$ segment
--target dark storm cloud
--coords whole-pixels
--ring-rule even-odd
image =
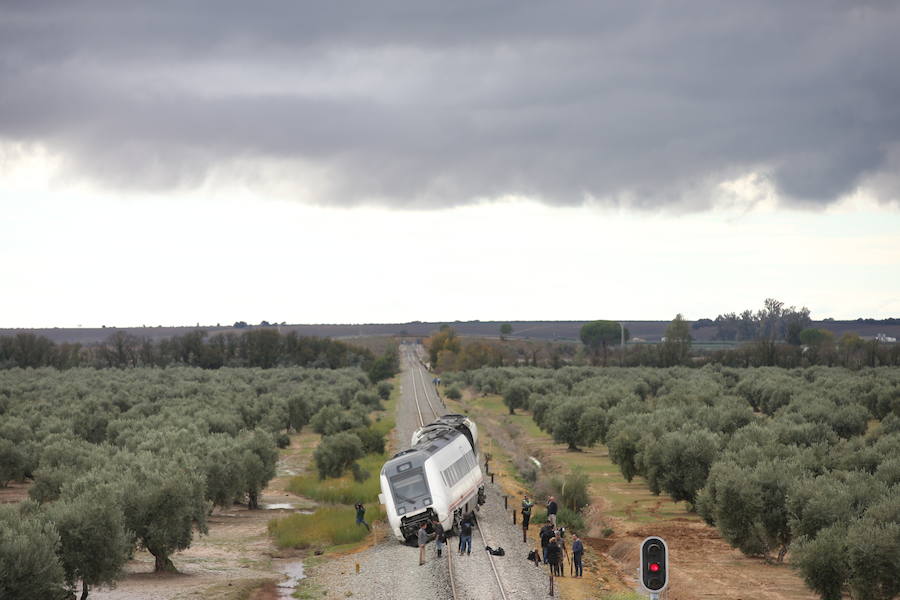
[[[342,205],[375,200],[389,205],[440,206],[521,193],[552,204],[575,204],[590,198],[649,208],[669,204],[701,208],[715,183],[756,171],[769,179],[786,199],[824,205],[870,180],[885,200],[897,198],[896,177],[889,176],[900,150],[899,8],[895,2],[777,1],[739,4],[717,2],[432,2],[398,0],[374,3],[113,2],[103,3],[0,2],[0,139],[41,144],[62,155],[70,172],[110,187],[155,190],[197,185],[223,164],[281,165],[284,177],[302,180],[308,168],[327,174],[317,201]]]

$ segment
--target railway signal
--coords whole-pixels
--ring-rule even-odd
[[[640,552],[640,573],[642,587],[651,594],[651,598],[658,598],[659,592],[665,589],[668,583],[668,549],[665,541],[658,537],[648,537],[642,542]]]

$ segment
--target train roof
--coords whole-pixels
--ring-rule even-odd
[[[405,455],[420,452],[430,455],[435,453],[452,442],[453,440],[462,435],[459,431],[447,425],[439,424],[435,423],[427,426],[427,430],[423,432],[417,444],[409,449],[396,453],[388,462]]]

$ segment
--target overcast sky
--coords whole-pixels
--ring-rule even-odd
[[[760,305],[767,296],[811,308],[814,317],[900,316],[900,5],[891,1],[651,2],[436,2],[404,0],[353,3],[195,2],[0,2],[0,327],[186,324],[265,320],[296,322],[367,322],[469,319],[668,319],[680,312],[693,319]]]

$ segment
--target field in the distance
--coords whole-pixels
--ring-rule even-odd
[[[266,327],[277,327],[281,333],[295,332],[299,335],[341,339],[397,336],[424,338],[434,333],[443,325],[451,325],[459,335],[469,337],[499,337],[499,328],[504,323],[510,323],[514,329],[508,338],[551,341],[578,341],[580,329],[588,321],[446,321],[442,322],[417,322],[386,324],[274,324]],[[117,330],[141,338],[156,340],[166,339],[200,329],[210,334],[233,332],[238,333],[262,326],[254,325],[244,328],[236,328],[228,324],[198,324],[194,326],[162,326],[118,327],[111,325],[99,328],[0,328],[0,336],[8,336],[20,333],[31,333],[45,337],[56,343],[71,343],[92,344],[105,341]],[[852,320],[848,321],[813,321],[811,326],[831,330],[837,338],[846,333],[855,333],[865,338],[871,338],[881,333],[900,339],[900,324],[870,323]],[[671,321],[660,320],[654,321],[624,320],[623,324],[628,328],[632,338],[639,338],[648,342],[658,342]],[[716,332],[715,326],[691,330],[696,343],[711,342]]]

